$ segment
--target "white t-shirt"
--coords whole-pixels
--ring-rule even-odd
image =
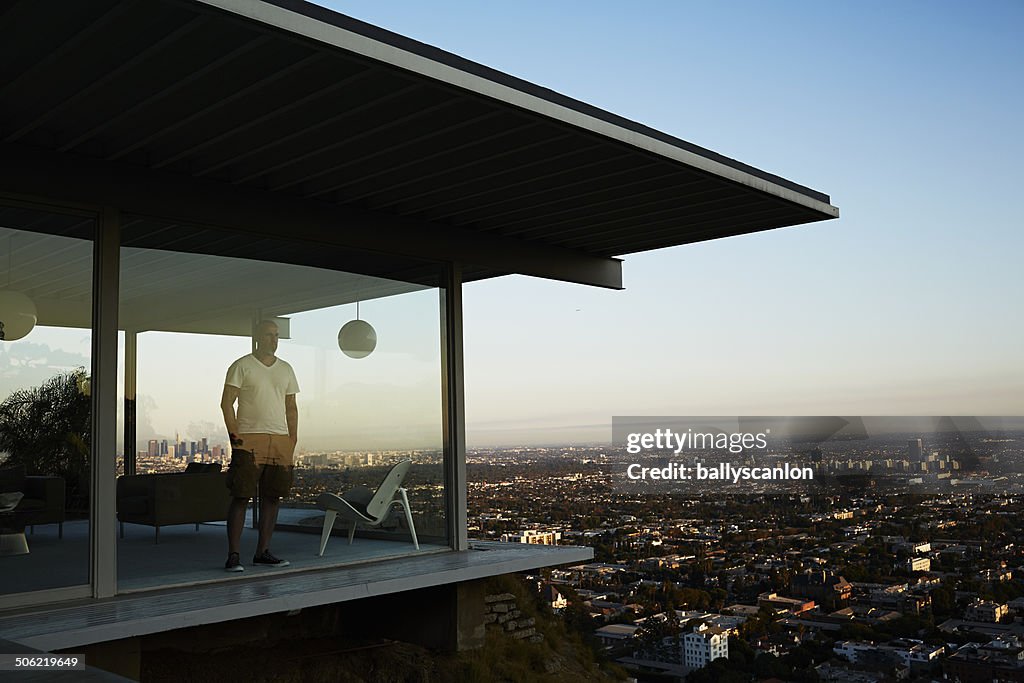
[[[285,397],[300,392],[292,366],[278,357],[271,366],[267,366],[253,355],[249,354],[235,361],[228,369],[225,384],[239,389],[237,416],[239,434],[288,434],[285,406]]]

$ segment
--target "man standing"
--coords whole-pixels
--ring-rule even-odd
[[[243,572],[239,551],[246,507],[250,498],[256,496],[259,484],[260,510],[258,545],[252,562],[256,566],[283,567],[290,563],[274,556],[268,548],[278,514],[280,498],[288,494],[292,483],[293,456],[297,439],[298,414],[295,396],[299,389],[293,369],[287,362],[275,356],[279,341],[278,325],[266,319],[258,324],[255,331],[256,351],[235,361],[228,369],[221,401],[221,407],[232,447],[232,454],[226,480],[232,495],[227,522],[229,553],[224,569],[233,572]],[[233,406],[238,400],[237,415]]]

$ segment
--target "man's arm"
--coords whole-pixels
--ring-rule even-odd
[[[299,409],[298,405],[295,401],[295,394],[291,393],[285,396],[285,419],[288,420],[288,436],[294,443],[299,440]]]
[[[221,408],[225,425],[229,435],[229,439],[232,445],[235,445],[238,430],[237,421],[234,404],[239,394],[239,388],[226,384],[224,387],[221,400]]]
[[[298,412],[295,394],[289,394],[285,396],[286,417],[289,436],[293,443],[297,443],[297,434]]]

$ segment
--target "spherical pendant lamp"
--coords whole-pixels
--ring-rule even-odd
[[[35,305],[29,297],[19,292],[8,290],[0,290],[0,341],[13,341],[23,338],[31,332],[37,321],[37,311]]]
[[[359,319],[359,305],[357,302],[357,317],[343,325],[338,334],[338,344],[341,351],[350,358],[359,359],[368,356],[376,348],[377,338],[374,328],[367,322]]]

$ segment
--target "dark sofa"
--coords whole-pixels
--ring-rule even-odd
[[[124,523],[144,524],[155,527],[155,542],[159,542],[159,531],[161,526],[191,523],[197,525],[202,522],[226,520],[231,495],[226,485],[226,474],[221,472],[218,464],[202,465],[192,462],[186,472],[136,475],[118,477],[116,493],[117,516],[120,523],[120,535],[124,538]]]
[[[65,482],[63,478],[52,476],[27,476],[24,465],[0,468],[0,493],[21,492],[23,496],[14,509],[20,522],[29,527],[36,525],[58,523],[58,537],[62,538],[66,504]]]

